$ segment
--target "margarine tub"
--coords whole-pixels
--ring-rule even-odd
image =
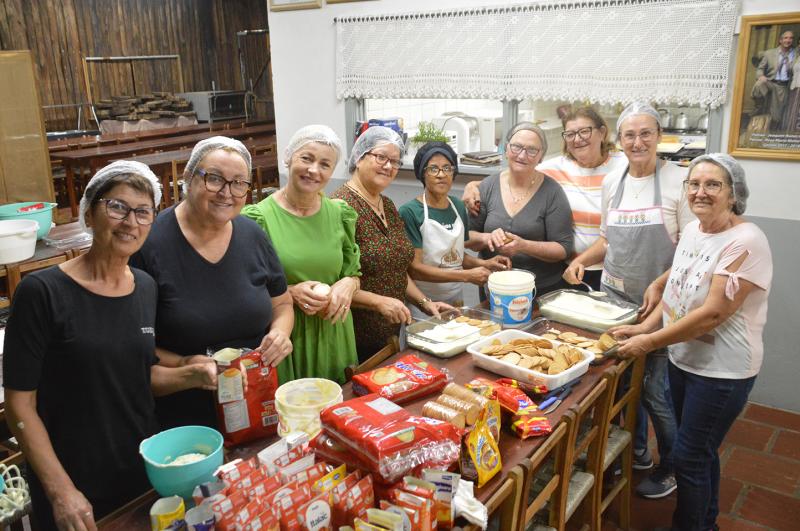
[[[321,426],[319,414],[324,409],[329,406],[343,401],[342,389],[337,383],[330,380],[319,378],[305,378],[288,382],[280,386],[275,392],[275,404],[278,415],[278,434],[282,437],[291,432],[301,431],[307,433],[311,439],[321,430]]]
[[[528,271],[519,269],[512,269],[507,271],[498,271],[489,275],[487,284],[488,288],[491,312],[496,316],[502,318],[503,325],[512,327],[521,326],[530,321],[532,313],[536,287],[534,274]]]

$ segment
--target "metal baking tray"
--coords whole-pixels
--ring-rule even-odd
[[[545,294],[537,299],[541,314],[551,320],[569,324],[590,331],[601,333],[615,326],[632,323],[637,320],[639,307],[633,303],[610,298],[603,292],[595,291],[591,292],[569,289],[562,289]],[[551,305],[559,296],[567,293],[582,297],[595,302],[605,302],[621,308],[628,311],[613,319],[604,318],[600,315],[567,308],[556,308]]]

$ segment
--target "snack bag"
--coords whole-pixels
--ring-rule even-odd
[[[538,408],[531,398],[521,389],[516,385],[516,381],[511,379],[503,379],[493,382],[484,378],[476,378],[466,385],[469,387],[473,387],[484,390],[488,388],[493,392],[492,398],[497,399],[502,408],[515,415],[528,415],[536,412]],[[506,381],[501,384],[501,380]]]
[[[477,473],[477,486],[481,487],[490,479],[501,470],[502,466],[500,454],[498,446],[484,420],[480,419],[476,424],[474,428],[466,437],[466,444],[468,453],[471,461]]]
[[[460,478],[458,474],[441,470],[433,469],[425,469],[422,473],[423,479],[435,485],[434,503],[434,507],[438,525],[438,529],[449,529],[453,527],[454,514],[452,503],[458,484]]]
[[[266,508],[257,500],[255,500],[250,502],[239,510],[236,513],[234,521],[237,529],[242,529],[247,524],[258,517]]]
[[[268,495],[281,487],[280,477],[274,475],[267,478],[264,478],[255,484],[250,488],[245,491],[249,500],[257,499],[262,500]]]
[[[393,531],[404,531],[403,518],[404,515],[379,509],[371,508],[367,510],[368,522],[373,525],[378,526],[378,529]]]
[[[369,470],[370,465],[366,457],[328,435],[324,429],[311,441],[310,446],[315,451],[316,455],[328,462],[334,463],[345,464],[350,467],[365,470]]]
[[[512,431],[520,438],[525,439],[530,437],[546,435],[550,434],[552,430],[549,420],[545,417],[537,417],[524,415],[513,417],[511,424]]]
[[[367,509],[374,507],[374,495],[372,481],[372,477],[368,475],[359,481],[356,485],[346,492],[343,498],[345,513],[344,518],[345,522],[351,522],[356,518],[365,518]]]
[[[495,381],[496,383],[508,386],[517,387],[529,394],[533,393],[539,395],[546,394],[549,390],[546,385],[538,385],[521,382],[519,380],[508,378],[501,378]]]
[[[493,399],[493,386],[488,386],[478,381],[469,382],[475,387],[467,387],[452,383],[448,384],[443,391],[443,396],[446,395],[454,397],[466,402],[474,403],[482,409],[479,418],[484,418],[495,440],[499,442],[501,422],[500,406],[497,400]],[[484,380],[486,383],[491,384],[490,380]]]
[[[354,393],[360,396],[373,393],[399,404],[418,397],[433,393],[442,389],[447,383],[447,378],[444,373],[412,354],[404,356],[391,365],[355,375],[352,380]]]
[[[260,352],[226,348],[213,355],[218,367],[217,414],[224,439],[224,444],[228,447],[276,434],[278,418],[274,403],[274,395],[278,386],[277,371],[268,365],[263,365]]]
[[[271,510],[265,510],[254,518],[242,528],[242,531],[280,531],[280,526],[278,521]]]
[[[352,451],[362,455],[370,470],[380,476],[382,481],[392,483],[420,465],[446,468],[458,459],[461,436],[459,430],[449,423],[425,417],[414,417],[402,408],[384,398],[371,394],[331,406],[322,411],[321,420],[327,434]]]
[[[378,503],[381,510],[399,515],[401,517],[402,527],[402,531],[410,531],[420,529],[419,513],[411,508],[395,505],[383,499]]]
[[[292,475],[285,476],[283,472],[281,472],[282,481],[286,482],[295,480],[299,483],[308,483],[313,484],[328,473],[328,465],[324,461],[320,461],[305,469]]]
[[[241,460],[243,459],[236,459],[220,466],[214,473],[226,486],[230,487],[242,478],[247,476],[258,469],[258,463],[253,459]]]
[[[428,518],[428,527],[433,530],[438,528],[438,522],[435,507],[435,499],[436,485],[428,481],[411,476],[407,476],[403,478],[401,489],[405,492],[411,494],[427,501],[427,507],[423,514]]]
[[[396,490],[393,496],[393,499],[397,505],[415,515],[409,518],[419,523],[414,528],[415,530],[426,531],[432,531],[431,523],[436,521],[435,517],[432,517],[433,503],[430,499],[423,498],[401,490]]]
[[[332,510],[328,494],[321,493],[313,497],[297,511],[297,518],[300,525],[300,529],[304,531],[327,531],[331,529],[332,521]]]
[[[312,483],[312,491],[315,493],[328,493],[330,499],[332,496],[332,490],[345,479],[346,473],[346,465],[343,464],[336,468],[335,468]]]

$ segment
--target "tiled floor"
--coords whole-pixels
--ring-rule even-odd
[[[720,516],[718,522],[721,531],[742,531],[759,530],[792,531],[800,529],[800,414],[749,403],[728,434],[720,452],[721,461]],[[675,493],[661,500],[648,500],[634,496],[632,504],[632,527],[638,531],[649,531],[654,528],[669,525],[675,502]],[[637,482],[646,476],[647,472],[639,472],[634,475]],[[605,522],[604,531],[617,528],[610,522]]]

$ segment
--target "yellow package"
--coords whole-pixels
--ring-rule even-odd
[[[185,507],[183,499],[178,496],[170,496],[172,497],[161,498],[154,503],[150,510],[151,531],[161,531],[166,529],[172,525],[175,521],[183,519],[185,514]]]
[[[386,531],[386,528],[367,522],[359,518],[354,518],[354,525],[355,531]]]
[[[489,400],[481,414],[485,420],[487,426],[496,442],[499,442],[501,426],[501,409],[498,400]]]
[[[346,474],[346,465],[342,464],[324,476],[315,481],[311,488],[314,493],[329,493],[329,504],[333,504],[332,495],[332,491],[334,487],[343,481]]]
[[[467,440],[466,444],[470,459],[477,473],[477,487],[481,487],[490,479],[501,470],[502,466],[501,458],[497,442],[494,438],[487,424],[487,420],[483,418],[478,421],[473,429],[467,436]]]

